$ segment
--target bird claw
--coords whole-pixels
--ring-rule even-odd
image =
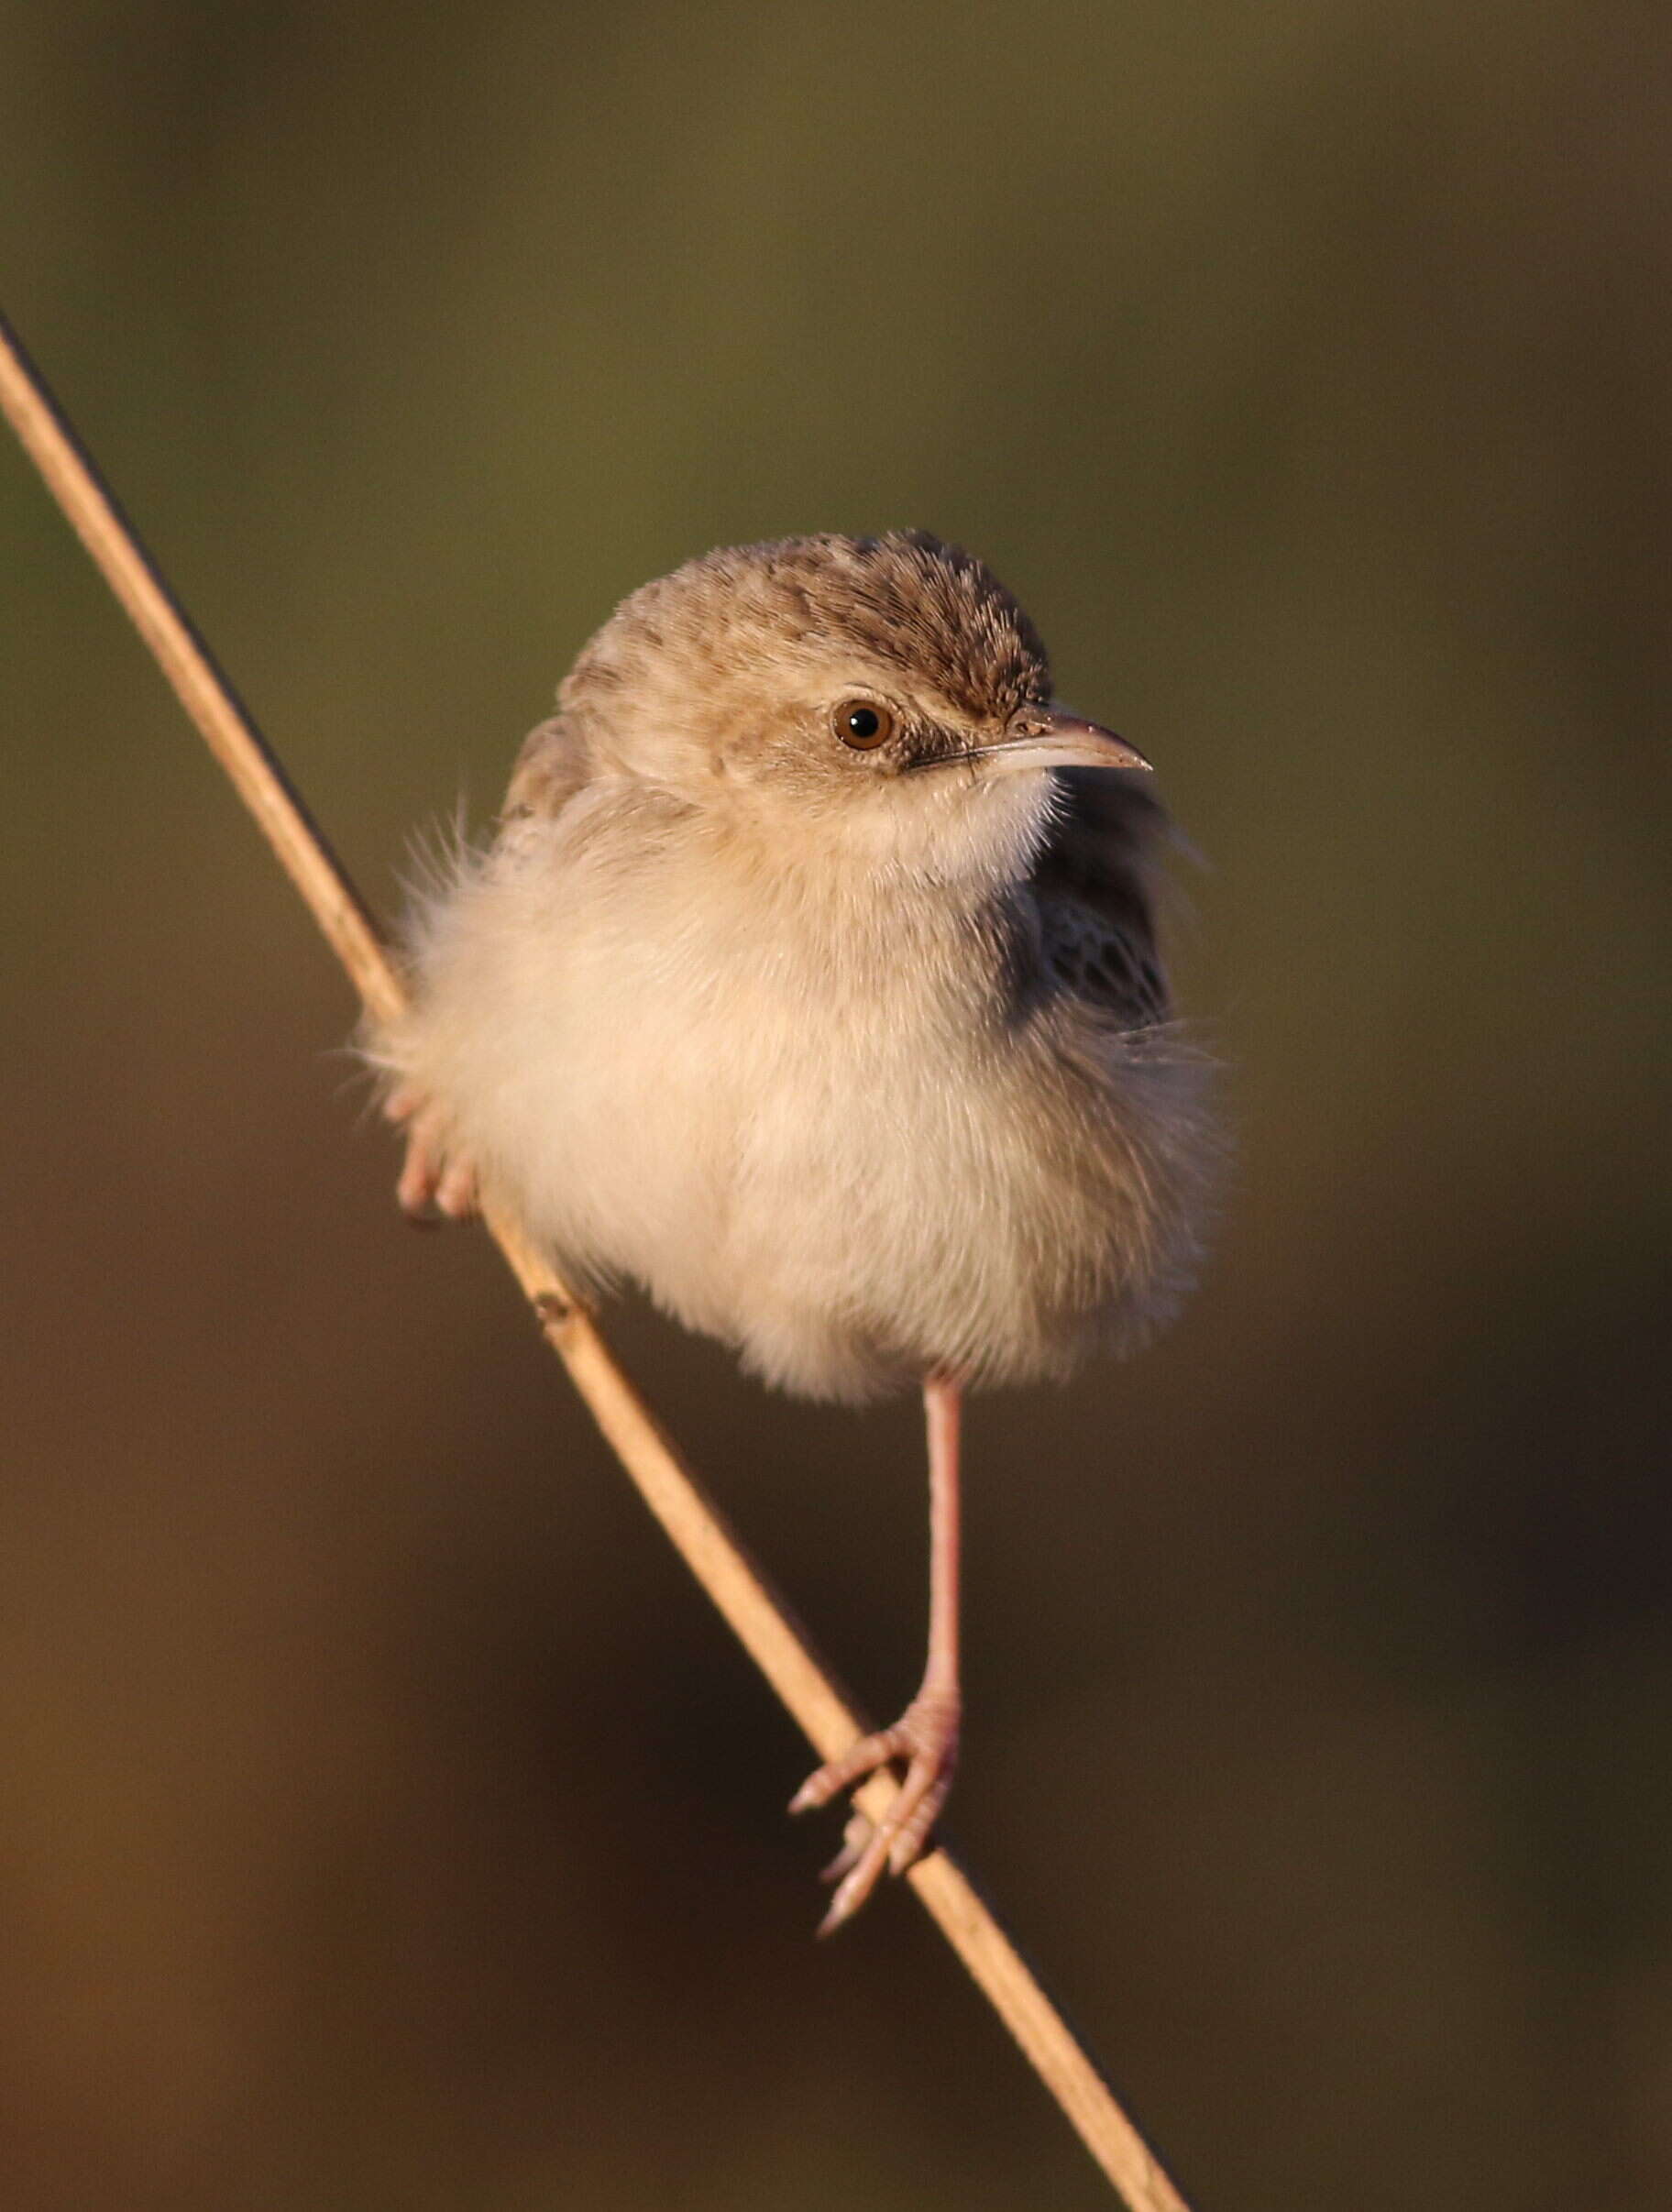
[[[444,1123],[437,1110],[412,1084],[402,1084],[391,1093],[382,1107],[387,1119],[406,1130],[405,1156],[396,1187],[398,1202],[415,1226],[434,1227],[437,1218],[466,1220],[479,1211],[479,1193],[474,1166],[448,1150]]]
[[[858,1740],[845,1754],[817,1770],[795,1795],[789,1809],[793,1814],[824,1806],[846,1789],[898,1757],[908,1760],[906,1778],[884,1814],[875,1821],[858,1811],[850,1818],[842,1847],[821,1878],[837,1886],[818,1933],[830,1934],[862,1909],[886,1873],[901,1876],[920,1854],[951,1788],[958,1755],[960,1708],[955,1698],[922,1692],[896,1724]]]
[[[842,1845],[838,1853],[820,1873],[819,1879],[823,1886],[831,1887],[837,1884],[863,1855],[874,1834],[874,1827],[868,1815],[855,1809],[847,1821]]]

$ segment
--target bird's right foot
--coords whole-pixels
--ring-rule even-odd
[[[837,1887],[819,1933],[827,1936],[853,1916],[871,1896],[885,1873],[902,1874],[919,1857],[950,1789],[957,1762],[962,1710],[957,1689],[925,1689],[894,1726],[862,1738],[842,1755],[820,1768],[804,1783],[788,1807],[793,1814],[825,1805],[874,1772],[899,1760],[906,1762],[906,1778],[886,1814],[874,1825],[863,1812],[851,1818],[842,1850],[825,1873]]]

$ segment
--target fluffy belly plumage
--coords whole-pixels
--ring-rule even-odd
[[[765,1379],[811,1395],[860,1399],[942,1370],[981,1382],[1063,1374],[1097,1344],[1133,1337],[1171,1309],[1190,1276],[1198,1168],[1189,1143],[1194,1062],[1159,1033],[1124,1037],[1048,998],[1024,1013],[934,946],[886,944],[865,967],[775,957],[776,938],[761,923],[695,936],[673,917],[630,945],[582,917],[531,915],[528,881],[484,879],[451,904],[426,946],[417,1012],[390,1046],[393,1064],[445,1106],[454,1137],[571,1275],[592,1284],[629,1279],[685,1324],[729,1342]]]
[[[902,1018],[892,1048],[856,1058],[808,1019],[786,1050],[783,1022],[713,1037],[701,1022],[642,1024],[643,1050],[622,1051],[621,1031],[569,1054],[523,1111],[530,1139],[501,1148],[532,1225],[582,1274],[632,1279],[685,1324],[728,1341],[764,1378],[809,1394],[859,1399],[943,1370],[974,1380],[1016,1381],[1067,1370],[1092,1345],[1133,1325],[1166,1290],[1173,1264],[1148,1145],[1144,1090],[1106,1069],[1101,1084],[1063,1056],[1040,1083],[1043,1039],[970,1053]],[[1004,1057],[1027,1052],[1028,1081]]]

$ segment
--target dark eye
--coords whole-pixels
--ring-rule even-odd
[[[836,733],[846,745],[858,750],[872,750],[886,743],[893,733],[895,726],[894,717],[887,709],[864,700],[850,699],[840,704],[835,710],[833,720]]]

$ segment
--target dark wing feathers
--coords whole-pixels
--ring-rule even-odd
[[[1152,889],[1157,860],[1167,835],[1167,814],[1135,776],[1098,770],[1056,770],[1062,798],[1061,811],[1034,870],[1033,886],[1040,916],[1044,958],[1055,982],[1108,1012],[1124,1028],[1149,1027],[1170,1018],[1169,996],[1156,941]]]

